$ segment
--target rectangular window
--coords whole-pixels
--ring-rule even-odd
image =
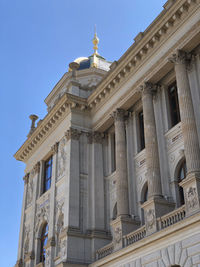
[[[116,149],[115,138],[115,134],[114,132],[111,136],[111,161],[112,167],[111,165],[111,170],[113,173],[116,169]]]
[[[174,83],[168,87],[168,93],[169,103],[170,115],[171,123],[171,127],[175,126],[176,124],[180,122],[180,116],[179,105],[178,100],[177,87],[176,83]]]
[[[44,178],[43,193],[47,191],[50,187],[51,185],[52,169],[52,155],[46,162],[45,160],[44,169]]]
[[[138,118],[139,134],[139,151],[143,150],[145,148],[145,144],[144,129],[144,122],[143,115],[143,111],[142,111],[138,113]]]

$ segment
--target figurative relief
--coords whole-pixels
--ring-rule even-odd
[[[33,180],[34,179],[30,178],[28,183],[27,196],[27,205],[28,207],[31,203],[33,198]]]
[[[56,231],[56,237],[57,249],[56,254],[60,256],[61,252],[61,242],[62,244],[60,236],[64,228],[64,217],[63,210],[62,212],[64,202],[63,201],[59,203],[57,203],[56,207],[57,205],[57,214]]]
[[[63,176],[65,172],[66,160],[66,141],[64,137],[60,142],[59,146],[58,161],[58,176],[59,178]]]
[[[24,257],[26,257],[26,256],[29,252],[29,247],[30,233],[30,228],[28,225],[26,228],[25,226],[24,235],[25,235],[24,240]]]
[[[48,201],[44,201],[46,202],[38,208],[36,215],[36,221],[35,232],[37,233],[39,229],[39,227],[41,224],[41,223],[45,221],[48,222],[49,218],[49,200],[46,200]]]
[[[117,227],[114,231],[114,240],[113,240],[115,244],[121,243],[120,242],[122,238],[122,229],[119,227]]]
[[[151,230],[153,227],[155,223],[155,213],[153,209],[149,209],[151,210],[147,210],[146,213],[146,223],[147,229]]]
[[[189,209],[194,209],[198,204],[198,202],[196,188],[192,187],[191,187],[189,188],[188,188],[186,192],[186,196],[187,204]]]

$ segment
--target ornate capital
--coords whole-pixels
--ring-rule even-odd
[[[126,111],[122,109],[115,109],[117,110],[113,112],[111,116],[114,118],[114,121],[124,121],[124,119]]]
[[[29,180],[29,177],[30,173],[29,173],[25,174],[25,176],[23,178],[23,179],[26,185],[27,183],[28,185]]]
[[[51,148],[51,150],[53,153],[54,154],[58,153],[58,150],[59,142],[56,142]]]
[[[159,86],[151,83],[149,82],[145,82],[144,84],[140,86],[140,90],[142,94],[142,95],[151,94],[151,95],[155,94]]]
[[[185,64],[189,63],[192,57],[192,54],[190,53],[188,53],[182,50],[177,50],[177,52],[172,55],[173,56],[169,58],[168,61],[175,64]]]
[[[15,265],[15,267],[23,267],[23,263],[22,259],[21,259],[17,260],[17,261]]]
[[[35,174],[40,172],[40,162],[37,162],[34,167],[33,170],[34,168],[34,172]]]
[[[99,132],[90,132],[92,133],[87,133],[88,141],[89,144],[95,143],[99,143],[101,144],[103,140],[104,136],[104,134]]]
[[[75,129],[70,127],[69,130],[68,129],[65,133],[65,136],[67,140],[74,139],[75,140],[79,140],[81,133],[79,130]]]

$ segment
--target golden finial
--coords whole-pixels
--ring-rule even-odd
[[[96,30],[96,24],[95,27],[94,37],[92,41],[94,45],[93,50],[94,48],[94,55],[98,55],[97,49],[98,51],[99,38],[97,37]]]

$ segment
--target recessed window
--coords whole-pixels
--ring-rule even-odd
[[[177,87],[176,83],[174,83],[168,87],[168,93],[169,103],[170,115],[171,127],[175,126],[176,124],[180,122],[180,117],[179,104],[178,100]]]
[[[112,133],[111,136],[111,170],[113,173],[116,169],[116,144],[115,137],[115,133]]]
[[[43,193],[47,191],[50,187],[51,185],[52,169],[52,155],[46,162],[45,160],[44,169],[44,178]]]
[[[45,224],[42,229],[41,238],[41,242],[40,257],[40,262],[45,262],[46,254],[46,248],[48,237],[48,224]]]
[[[178,177],[178,182],[180,183],[186,176],[187,170],[186,161],[184,160],[179,168]],[[185,204],[184,197],[183,189],[180,185],[179,187],[179,193],[180,205],[184,205]]]
[[[143,111],[142,111],[138,113],[138,118],[139,134],[139,151],[143,150],[145,148],[145,144],[144,129],[144,122],[143,115]]]

